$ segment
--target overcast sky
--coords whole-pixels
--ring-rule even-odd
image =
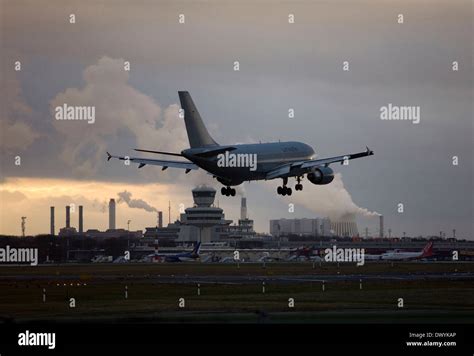
[[[268,231],[271,218],[329,216],[335,219],[356,219],[362,236],[366,225],[372,235],[378,235],[377,213],[385,215],[385,229],[392,228],[392,235],[438,235],[441,230],[451,237],[454,227],[459,237],[472,238],[473,226],[473,31],[472,1],[304,1],[300,2],[252,1],[199,2],[123,1],[23,1],[1,0],[1,180],[0,233],[20,234],[20,217],[27,216],[27,233],[49,232],[49,205],[57,206],[57,227],[63,227],[64,205],[72,203],[85,206],[85,228],[107,228],[104,202],[126,190],[166,214],[171,199],[173,221],[181,204],[187,207],[192,203],[190,191],[196,184],[206,183],[219,189],[221,185],[202,172],[162,171],[157,167],[127,167],[117,161],[105,162],[105,151],[130,156],[133,148],[178,151],[189,147],[183,121],[178,117],[178,90],[189,90],[213,138],[221,144],[291,140],[309,143],[321,157],[358,152],[368,146],[375,151],[375,156],[352,161],[348,166],[333,165],[338,176],[328,187],[305,184],[303,192],[295,192],[291,197],[278,196],[275,190],[280,181],[245,183],[239,191],[248,197],[248,210],[259,231]],[[54,120],[54,107],[64,104],[96,106],[96,123]],[[118,227],[124,227],[127,219],[133,219],[131,228],[139,229],[156,224],[156,214],[118,204]],[[380,108],[389,104],[421,107],[421,122],[380,120]],[[237,220],[240,199],[218,196],[227,218]],[[124,60],[131,63],[130,73],[123,70]],[[404,203],[404,213],[397,213],[397,203]],[[295,118],[288,118],[288,108],[295,109]],[[185,24],[178,23],[179,14],[185,14]],[[288,24],[288,14],[294,14],[295,23]],[[459,71],[452,71],[453,61],[459,62]],[[15,61],[21,61],[21,71],[15,71]],[[349,71],[343,71],[343,61],[349,61]],[[76,24],[69,23],[70,13],[76,16]],[[295,204],[295,213],[288,212],[289,203]],[[21,156],[21,165],[15,165],[15,156]],[[459,156],[459,165],[453,165],[453,156]],[[234,71],[234,62],[239,61],[240,71]],[[396,22],[403,13],[403,24]]]

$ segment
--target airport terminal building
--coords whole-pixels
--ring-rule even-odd
[[[325,236],[332,236],[331,227],[331,222],[329,218],[313,218],[289,219],[281,218],[283,219],[270,220],[270,234],[275,237],[292,235],[303,236],[312,236],[316,237]]]

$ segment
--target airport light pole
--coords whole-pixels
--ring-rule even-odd
[[[129,243],[130,233],[130,226],[131,220],[128,220],[127,223],[127,246],[129,249],[130,245]]]

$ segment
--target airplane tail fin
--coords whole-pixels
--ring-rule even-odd
[[[200,249],[201,243],[202,242],[197,242],[190,254],[191,257],[198,258],[199,256]]]
[[[199,255],[201,244],[201,242],[198,242],[195,246],[193,250],[193,254]]]
[[[431,241],[430,240],[424,248],[423,247],[422,253],[422,257],[428,257],[433,255],[433,242]]]
[[[190,145],[191,148],[207,146],[211,146],[218,145],[210,135],[206,128],[196,107],[188,91],[180,91],[178,92],[181,104],[181,107],[184,111],[184,117],[186,129]]]

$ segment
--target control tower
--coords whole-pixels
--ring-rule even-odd
[[[181,214],[180,220],[182,224],[198,228],[199,231],[195,239],[196,240],[204,243],[213,241],[213,231],[218,230],[222,227],[229,225],[232,221],[226,220],[222,209],[214,206],[214,202],[216,191],[214,188],[203,185],[195,188],[192,191],[194,206],[189,208],[185,209],[185,213]],[[190,234],[182,232],[185,234],[180,234],[180,240],[188,239]],[[187,238],[183,237],[187,235]]]

